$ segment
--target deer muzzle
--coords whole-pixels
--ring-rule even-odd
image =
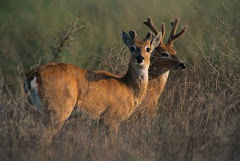
[[[138,64],[143,64],[144,62],[144,57],[141,55],[137,56],[135,59],[135,63]]]
[[[186,67],[186,63],[182,62],[180,63],[179,63],[177,68],[180,70],[184,70]]]

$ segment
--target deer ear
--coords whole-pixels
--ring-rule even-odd
[[[154,38],[151,43],[152,48],[155,49],[160,43],[162,37],[162,33],[160,31]]]
[[[132,40],[130,36],[123,30],[122,34],[122,38],[126,46],[128,46],[128,48],[130,48],[132,44]]]

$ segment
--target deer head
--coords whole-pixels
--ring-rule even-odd
[[[174,22],[171,23],[172,27],[168,41],[166,44],[164,43],[165,29],[165,25],[163,22],[161,30],[162,35],[160,43],[153,53],[151,60],[152,63],[150,67],[149,73],[152,77],[156,77],[161,74],[169,70],[182,70],[186,68],[186,63],[181,60],[181,59],[177,57],[177,53],[173,46],[174,41],[186,32],[188,26],[184,26],[184,27],[180,32],[176,33],[179,25],[180,19],[176,18]],[[159,31],[155,26],[150,16],[149,18],[148,16],[147,21],[144,21],[144,24],[148,26],[155,34],[159,34]]]
[[[133,30],[129,31],[129,36],[123,29],[122,37],[124,42],[129,49],[131,53],[130,64],[136,69],[145,69],[149,67],[150,63],[150,59],[152,51],[159,45],[162,35],[162,33],[157,33],[154,39],[152,39],[152,33],[150,32],[147,34],[145,38],[141,41],[137,38],[137,35],[135,31]]]

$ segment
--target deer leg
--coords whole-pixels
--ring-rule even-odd
[[[45,139],[50,143],[51,143],[52,139],[58,132],[60,130],[64,123],[68,118],[70,116],[73,109],[75,105],[76,100],[72,98],[65,98],[64,102],[62,101],[57,102],[49,103],[44,113],[45,113],[45,117],[46,133]]]
[[[107,142],[107,139],[110,144],[114,144],[118,130],[119,124],[120,124],[120,120],[116,118],[119,118],[113,114],[112,114],[110,110],[108,110],[104,112],[101,117],[99,121],[100,137],[104,138],[105,142]]]

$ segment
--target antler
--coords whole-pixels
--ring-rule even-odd
[[[179,25],[180,19],[181,18],[176,18],[174,22],[171,23],[172,27],[172,28],[169,39],[168,38],[168,43],[166,44],[171,45],[173,45],[173,42],[179,37],[183,34],[185,33],[188,28],[188,27],[186,24],[184,27],[180,32],[176,34],[177,29]],[[156,35],[157,33],[158,35],[159,31],[155,26],[150,16],[149,18],[148,16],[147,21],[142,22],[149,27]],[[166,24],[162,23],[162,35],[161,44],[165,43],[163,41],[165,34],[165,25]]]
[[[147,19],[147,21],[142,22],[149,27],[155,34],[156,36],[159,32],[159,31],[155,26],[153,22],[151,17],[149,16]],[[163,41],[165,34],[165,25],[163,22],[162,27],[162,33],[161,44],[165,43]]]
[[[130,32],[129,30],[129,34],[132,40],[135,41],[133,40],[137,39],[137,34],[135,30],[131,30]]]
[[[168,43],[166,44],[173,45],[173,42],[184,33],[185,33],[188,27],[186,24],[183,29],[178,33],[176,34],[177,29],[179,25],[180,19],[181,18],[176,18],[174,22],[171,22],[172,28],[169,39],[168,38]]]
[[[144,41],[151,41],[152,39],[152,33],[150,32],[149,31],[144,39]]]

